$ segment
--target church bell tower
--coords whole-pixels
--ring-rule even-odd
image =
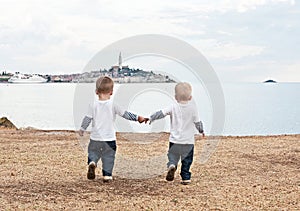
[[[119,58],[119,68],[122,72],[122,56],[120,51]]]

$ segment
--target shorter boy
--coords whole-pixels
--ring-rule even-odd
[[[193,161],[194,147],[194,141],[195,128],[204,136],[203,126],[201,121],[199,119],[197,108],[195,103],[191,101],[192,97],[191,95],[192,91],[192,88],[190,84],[183,82],[179,82],[175,87],[175,98],[177,102],[173,104],[165,109],[158,111],[150,116],[150,122],[154,122],[152,121],[163,118],[168,115],[170,115],[171,124],[170,125],[170,130],[168,158],[168,172],[166,178],[167,181],[173,181],[175,172],[179,161],[181,158],[181,172],[180,174],[182,179],[181,183],[185,185],[190,184],[191,180],[191,175],[190,168]]]
[[[128,120],[134,121],[138,121],[141,123],[146,120],[142,117],[122,109],[113,103],[113,102],[110,98],[113,93],[113,88],[114,84],[113,80],[109,77],[105,76],[106,77],[100,77],[96,82],[96,94],[98,95],[98,99],[93,102],[89,107],[87,115],[83,119],[79,133],[82,136],[84,132],[92,121],[92,128],[90,136],[90,141],[88,147],[88,168],[87,179],[95,179],[95,170],[97,166],[98,161],[102,158],[102,170],[103,178],[104,182],[108,182],[112,180],[112,174],[114,165],[116,149],[117,149],[116,142],[116,132],[114,126],[114,122],[116,118],[116,114]]]

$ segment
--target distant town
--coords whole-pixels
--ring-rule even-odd
[[[116,83],[172,83],[176,81],[172,80],[169,76],[155,73],[152,71],[145,71],[141,69],[130,68],[122,65],[122,57],[120,52],[119,57],[119,64],[112,66],[109,70],[105,69],[93,70],[89,72],[79,73],[74,74],[50,75],[46,75],[28,74],[18,72],[14,73],[8,73],[5,71],[0,72],[0,82],[4,83],[9,82],[14,83],[22,83],[22,81],[30,83],[30,81],[36,82],[38,81],[37,77],[40,77],[42,82],[55,83],[72,83],[70,82],[77,83],[92,83],[96,81],[100,76],[108,76],[112,78]],[[32,77],[35,76],[35,81],[31,80]]]

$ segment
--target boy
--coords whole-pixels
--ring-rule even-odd
[[[102,159],[102,167],[103,181],[108,182],[112,180],[112,173],[114,165],[115,156],[116,150],[116,132],[113,124],[115,120],[117,114],[122,117],[129,120],[134,121],[139,121],[140,124],[146,120],[142,117],[121,109],[121,108],[114,104],[110,98],[113,93],[113,88],[114,84],[113,80],[109,77],[105,76],[106,77],[100,77],[96,82],[96,94],[98,95],[98,99],[93,103],[89,106],[87,115],[83,119],[79,133],[82,137],[84,132],[92,121],[92,128],[90,136],[90,141],[88,147],[88,168],[87,179],[95,179],[95,170],[97,166],[99,159]]]
[[[193,161],[194,147],[194,133],[195,128],[204,136],[203,126],[201,121],[199,119],[197,109],[195,103],[191,102],[192,96],[191,97],[192,89],[190,84],[183,82],[179,82],[175,87],[175,98],[177,102],[165,109],[159,111],[155,113],[150,116],[150,122],[154,122],[152,121],[163,118],[168,115],[170,115],[171,124],[170,126],[170,130],[168,158],[168,172],[166,178],[167,181],[173,181],[175,172],[179,161],[181,158],[181,172],[180,174],[182,179],[181,183],[185,185],[190,184],[191,180],[191,176],[190,167]]]

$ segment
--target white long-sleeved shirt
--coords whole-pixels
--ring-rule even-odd
[[[91,121],[92,123],[92,128],[90,136],[91,139],[97,141],[109,141],[116,140],[116,131],[114,127],[114,122],[116,118],[116,114],[126,119],[134,121],[138,121],[138,116],[121,108],[115,104],[111,99],[103,101],[101,100],[96,100],[91,104],[89,106],[87,114],[84,118],[81,125],[81,130],[86,130]]]
[[[171,125],[170,123],[170,134],[169,141],[173,143],[182,144],[194,144],[194,136],[196,132],[196,128],[200,133],[203,133],[203,126],[201,121],[200,121],[196,105],[193,101],[187,101],[187,103],[175,103],[166,108],[159,111],[151,115],[150,120],[152,122],[157,119],[161,119],[170,114]]]

